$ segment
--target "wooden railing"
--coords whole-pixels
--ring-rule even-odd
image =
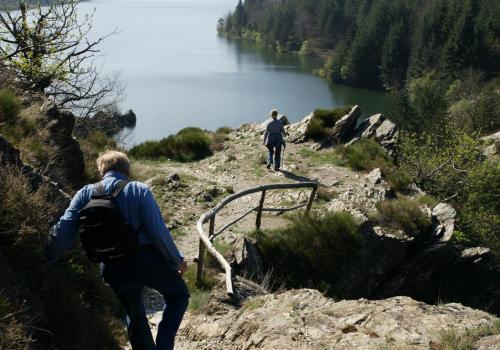
[[[197,261],[197,278],[196,283],[200,286],[202,282],[203,274],[205,248],[219,262],[225,271],[227,293],[233,296],[233,288],[231,267],[224,257],[215,248],[212,243],[215,238],[220,235],[230,227],[243,219],[253,212],[257,212],[256,219],[256,227],[258,231],[261,227],[263,212],[286,212],[305,207],[307,216],[311,209],[318,187],[318,183],[312,182],[300,182],[302,183],[284,184],[273,184],[256,187],[239,192],[227,197],[213,208],[201,216],[197,223],[197,230],[200,236],[199,249]],[[258,206],[251,209],[231,222],[225,225],[216,231],[215,228],[215,220],[216,216],[226,205],[239,198],[258,192],[262,193]],[[272,190],[295,189],[299,188],[310,188],[311,192],[308,201],[288,208],[265,208],[264,204],[267,192]],[[205,234],[203,227],[209,221],[209,226],[208,235]]]

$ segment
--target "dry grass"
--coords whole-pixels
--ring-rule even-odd
[[[100,279],[97,266],[86,259],[80,250],[76,250],[66,255],[55,266],[47,266],[44,260],[44,250],[49,225],[55,212],[55,207],[47,198],[47,189],[43,186],[34,192],[31,188],[28,179],[16,168],[0,168],[0,235],[0,249],[10,266],[15,266],[16,277],[23,288],[19,289],[16,299],[25,300],[27,305],[32,305],[35,301],[29,299],[36,295],[36,303],[41,305],[42,314],[31,315],[32,309],[22,310],[15,307],[15,303],[3,302],[4,308],[9,304],[13,309],[11,313],[27,314],[34,324],[29,323],[9,317],[1,317],[0,323],[4,321],[1,339],[18,339],[21,345],[31,336],[42,346],[49,348],[94,349],[119,349],[125,338],[123,327],[116,315],[121,315],[121,309],[111,290]],[[9,346],[0,345],[2,349],[18,349],[15,341],[9,341]],[[45,329],[44,337],[38,338],[39,334],[35,333],[35,329]],[[0,285],[0,289],[13,287]]]

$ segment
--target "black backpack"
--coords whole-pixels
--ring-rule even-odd
[[[115,199],[129,182],[121,179],[112,194],[107,194],[102,183],[97,183],[97,192],[83,209],[80,210],[80,236],[83,247],[89,259],[94,262],[107,262],[115,260],[123,259],[137,252],[139,246],[138,233],[142,227],[137,231],[128,223],[118,207],[115,203]]]

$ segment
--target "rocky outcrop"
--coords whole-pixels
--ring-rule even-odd
[[[35,191],[42,186],[44,186],[46,190],[47,200],[54,204],[57,209],[56,216],[60,216],[62,213],[69,205],[71,198],[68,194],[61,190],[59,186],[48,177],[44,176],[40,173],[29,166],[22,163],[19,156],[19,150],[14,147],[0,134],[0,166],[5,167],[13,167],[21,170],[24,175],[29,179],[31,187]]]
[[[431,349],[439,342],[441,332],[448,329],[460,333],[491,325],[496,319],[484,312],[471,309],[458,304],[450,304],[435,306],[425,304],[406,297],[396,297],[385,300],[369,301],[364,299],[336,301],[326,298],[319,291],[301,289],[290,291],[281,294],[263,296],[248,300],[243,308],[226,313],[194,314],[187,317],[181,326],[178,338],[184,349],[216,350],[231,349],[278,349],[282,350],[311,349],[351,349],[366,350],[392,348],[417,349]],[[485,339],[482,344],[488,344]]]
[[[459,302],[466,305],[486,310],[500,315],[500,269],[493,254],[487,248],[474,248],[464,249],[449,242],[453,231],[455,212],[451,206],[441,203],[432,210],[433,229],[432,234],[422,233],[418,236],[407,235],[403,232],[386,232],[383,227],[374,227],[367,221],[363,224],[361,246],[354,263],[347,267],[339,280],[338,290],[346,297],[384,298],[400,295],[405,295],[429,303],[435,303],[441,300]]]
[[[361,115],[361,108],[357,105],[352,108],[350,112],[335,123],[334,127],[333,127],[328,136],[322,144],[322,147],[328,147],[326,146],[336,145],[347,142],[349,137],[357,122]]]
[[[498,132],[481,138],[481,140],[485,145],[483,152],[486,157],[492,159],[498,159],[500,152],[500,131]]]
[[[83,180],[85,175],[85,168],[84,157],[79,144],[72,136],[75,119],[74,115],[67,111],[62,111],[54,105],[50,103],[46,103],[42,108],[42,115],[37,119],[38,125],[43,132],[41,136],[50,151],[48,155],[48,161],[40,170],[43,174],[51,178],[63,187],[71,187],[75,188],[79,186]]]
[[[354,137],[346,144],[351,144],[363,138],[372,138],[379,142],[384,148],[390,152],[393,152],[398,135],[398,131],[396,125],[381,114],[376,114],[362,122],[354,131]]]
[[[102,132],[111,137],[117,134],[125,128],[131,128],[135,127],[137,119],[135,113],[131,110],[126,111],[128,112],[123,113],[99,111],[89,118],[83,118],[78,120],[74,132],[77,137],[85,137],[92,133],[97,131]]]
[[[321,142],[316,148],[323,148],[341,144],[350,145],[364,138],[370,138],[374,139],[378,142],[391,154],[394,150],[398,135],[398,131],[396,125],[381,114],[376,114],[367,119],[357,126],[356,126],[361,114],[361,110],[359,106],[354,106],[352,110],[338,121],[330,131],[326,139]],[[299,122],[288,125],[286,129],[288,134],[287,141],[293,143],[301,143],[307,141],[305,134],[309,123],[313,116],[312,113]]]

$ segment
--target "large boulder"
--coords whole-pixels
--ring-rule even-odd
[[[287,141],[291,143],[302,143],[306,141],[306,132],[309,121],[313,118],[313,113],[312,113],[305,117],[299,122],[288,125],[285,127],[287,134]]]
[[[261,296],[248,300],[243,308],[224,312],[210,313],[197,313],[188,315],[181,326],[178,337],[183,349],[214,350],[237,349],[277,349],[286,350],[309,349],[357,349],[364,350],[394,348],[403,349],[431,349],[439,341],[441,331],[450,330],[460,333],[495,324],[496,319],[489,314],[456,304],[428,305],[406,297],[396,297],[384,300],[347,300],[337,301],[325,297],[318,291],[303,289],[289,291],[276,295]]]
[[[328,146],[335,145],[347,142],[349,138],[353,133],[358,120],[361,115],[361,108],[356,105],[351,110],[349,113],[336,122],[334,126],[327,137],[322,143],[322,147],[326,147]]]

